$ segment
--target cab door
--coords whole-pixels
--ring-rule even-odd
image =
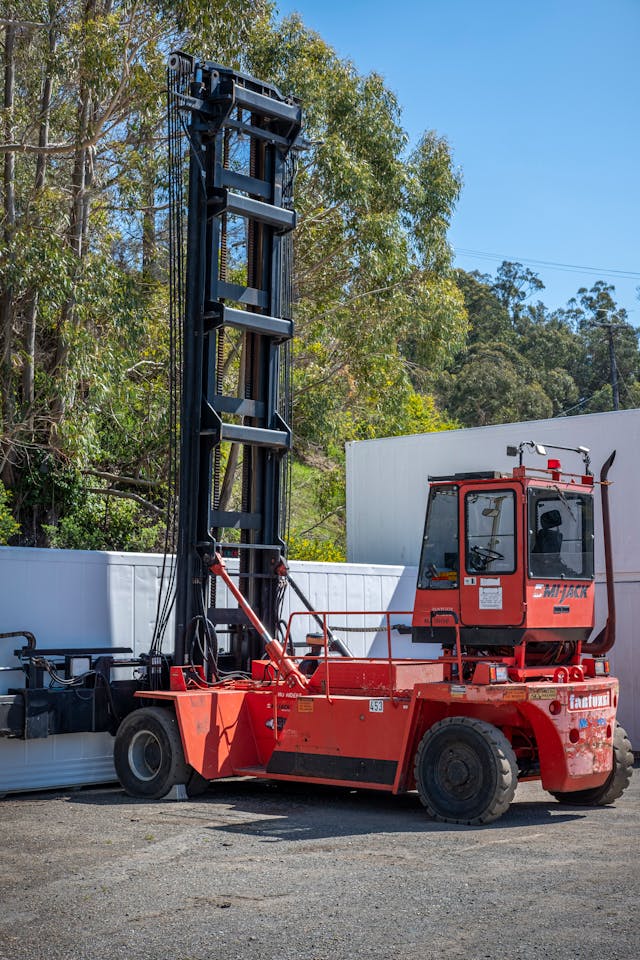
[[[524,621],[524,579],[523,564],[520,556],[523,539],[523,524],[522,491],[519,485],[506,482],[489,486],[470,484],[461,488],[460,507],[461,550],[460,599],[461,624],[466,627],[518,626]]]

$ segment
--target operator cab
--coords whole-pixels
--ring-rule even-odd
[[[508,448],[520,455],[520,464],[509,474],[479,472],[432,478],[420,561],[412,627],[413,642],[439,642],[450,648],[454,643],[458,626],[463,647],[492,651],[532,641],[556,644],[575,644],[588,638],[593,626],[594,561],[593,508],[593,481],[585,447],[575,450],[586,460],[582,474],[563,473],[559,460],[549,459],[546,469],[523,467],[522,449],[529,445],[539,452],[545,449],[536,444],[521,444],[519,448]]]

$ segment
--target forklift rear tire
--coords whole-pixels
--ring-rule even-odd
[[[614,762],[610,776],[604,784],[599,787],[573,792],[552,792],[553,796],[562,804],[585,806],[604,806],[612,803],[619,798],[629,785],[631,779],[634,760],[632,745],[622,725],[616,724],[613,743]]]
[[[135,710],[124,719],[117,732],[114,749],[114,762],[117,775],[125,791],[135,798],[158,799],[164,796],[177,784],[188,784],[194,772],[185,760],[182,742],[175,714],[166,708],[145,707]]]
[[[437,722],[424,735],[416,752],[415,777],[419,796],[430,817],[439,821],[472,825],[488,824],[497,819],[507,810],[514,796],[518,775],[516,758],[510,743],[500,730],[487,722],[467,717],[450,717]]]

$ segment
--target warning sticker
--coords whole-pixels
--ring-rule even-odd
[[[527,693],[526,689],[518,687],[512,688],[507,687],[502,689],[500,699],[507,701],[522,701],[527,699]]]
[[[484,610],[502,610],[503,606],[502,591],[502,586],[480,586],[479,591],[479,609]]]
[[[314,712],[314,702],[312,698],[299,697],[297,701],[297,706],[298,712]]]
[[[555,698],[557,689],[548,687],[539,688],[531,687],[528,692],[528,698],[531,700],[551,700]]]

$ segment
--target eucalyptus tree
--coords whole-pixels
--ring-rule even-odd
[[[397,100],[377,73],[361,75],[350,61],[339,58],[333,49],[295,15],[280,23],[266,22],[254,33],[247,57],[250,70],[277,83],[284,91],[293,91],[302,99],[309,148],[300,158],[295,189],[300,224],[296,234],[296,322],[295,425],[299,442],[339,447],[345,439],[403,431],[411,418],[407,404],[424,383],[424,373],[441,364],[465,338],[466,318],[462,297],[453,279],[447,230],[461,187],[460,173],[454,170],[447,142],[429,130],[411,150]]]
[[[134,503],[131,524],[156,524],[162,500],[168,435],[166,380],[167,342],[167,255],[165,107],[165,67],[168,51],[179,47],[252,72],[302,97],[310,146],[299,160],[297,194],[301,225],[296,236],[297,354],[295,429],[303,446],[313,442],[335,452],[346,438],[443,424],[425,391],[425,372],[440,365],[465,335],[466,313],[451,271],[446,231],[461,187],[446,142],[430,131],[410,151],[397,101],[377,74],[362,75],[296,17],[278,23],[268,2],[252,0],[17,0],[3,4],[0,145],[3,161],[0,236],[0,476],[12,490],[25,537],[35,543],[43,526],[89,505],[121,524]]]
[[[217,57],[237,61],[257,20],[268,15],[269,5],[251,0],[144,2],[137,0],[16,0],[3,4],[0,28],[4,31],[0,144],[3,163],[0,239],[0,413],[1,417],[0,476],[14,490],[18,513],[45,500],[53,517],[66,506],[61,483],[57,499],[47,487],[63,474],[98,466],[142,480],[150,472],[160,474],[166,446],[165,399],[161,376],[166,351],[164,270],[166,263],[163,210],[165,170],[164,124],[166,56],[173,46],[205,45]]]

